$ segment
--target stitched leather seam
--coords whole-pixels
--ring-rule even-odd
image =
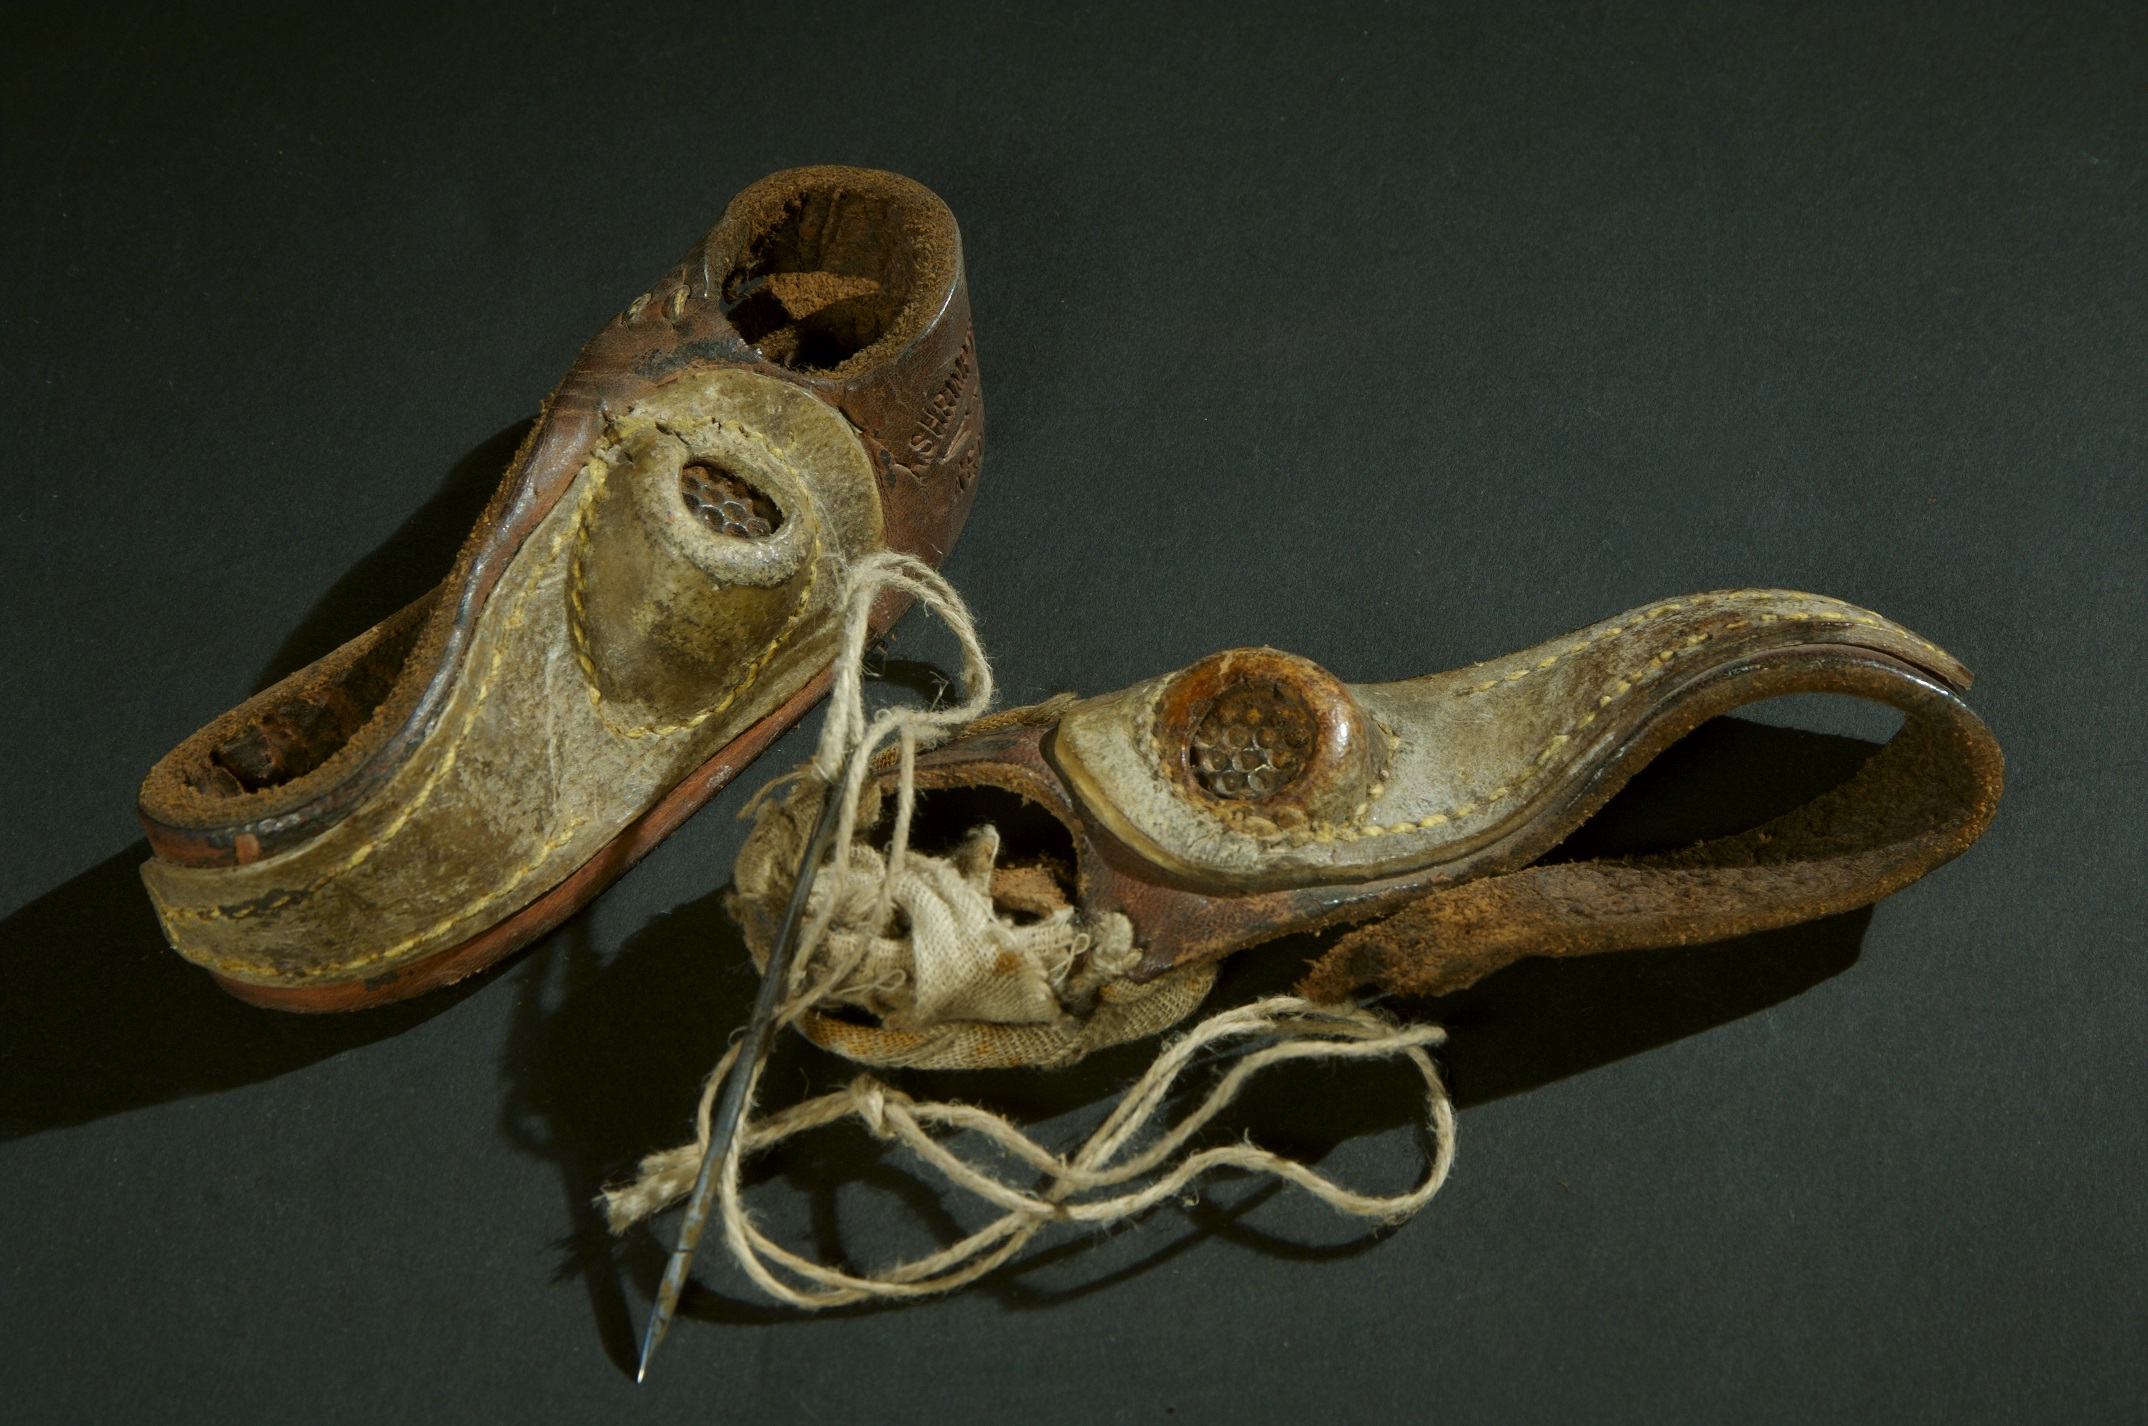
[[[493,653],[452,740],[435,768],[425,777],[408,802],[377,835],[301,889],[281,894],[263,902],[228,909],[221,907],[168,909],[166,920],[237,920],[282,908],[313,894],[333,879],[357,867],[400,833],[409,820],[422,808],[455,763],[467,735],[493,688],[509,643],[504,636],[496,641]],[[524,606],[537,581],[526,581],[510,608],[505,630],[519,629],[524,621]],[[555,534],[546,560],[555,559],[573,529],[569,526]],[[583,468],[585,474],[602,462],[593,460]],[[515,885],[512,881],[493,895],[503,895]],[[224,963],[201,960],[222,970]],[[250,961],[230,963],[234,965],[251,965]]]
[[[397,836],[426,803],[455,763],[464,741],[495,685],[510,641],[501,637],[451,743],[407,803],[376,836],[302,888],[239,907],[166,908],[166,921],[238,920],[281,909],[314,894],[334,879],[356,868]],[[432,927],[383,950],[345,962],[303,970],[304,979],[343,974],[394,957],[474,912],[511,894],[577,832],[587,819],[576,818],[529,863],[484,897]],[[811,553],[807,586],[791,619],[720,704],[689,726],[694,726],[733,701],[772,656],[808,607],[821,551],[817,536]],[[545,558],[555,560],[568,539],[582,537],[590,496],[609,472],[609,465],[593,456],[581,472],[588,478],[575,521],[555,534]],[[189,956],[198,963],[222,971],[259,971],[257,962],[224,957]],[[532,578],[517,594],[506,621],[506,630],[520,629],[525,620],[525,603],[538,582]],[[578,654],[582,655],[578,599],[571,622]],[[738,427],[782,462],[781,455],[758,433]],[[593,683],[587,685],[601,718],[604,714]],[[607,728],[620,732],[611,719],[604,718]]]
[[[1587,714],[1548,742],[1516,777],[1489,793],[1481,803],[1467,803],[1448,813],[1436,813],[1417,820],[1384,825],[1324,824],[1263,835],[1256,839],[1269,842],[1286,840],[1293,846],[1354,841],[1437,828],[1488,811],[1520,790],[1576,735],[1593,723],[1605,709],[1641,683],[1655,680],[1675,657],[1689,652],[1716,637],[1761,624],[1814,621],[1830,617],[1825,612],[1799,614],[1762,614],[1755,620],[1738,620],[1717,630],[1690,635],[1679,645],[1658,652],[1638,669],[1612,682]],[[1626,624],[1612,628],[1521,671],[1465,689],[1457,697],[1479,692],[1547,668],[1572,652],[1674,611],[1724,603],[1784,597],[1766,592],[1741,592],[1652,607]],[[1849,623],[1888,628],[1887,621],[1837,601],[1806,595],[1792,598],[1830,606],[1834,618]],[[1945,656],[1939,647],[1897,626],[1891,626],[1927,650]]]
[[[603,461],[591,461],[596,473],[578,501],[574,530],[576,546],[569,577],[570,629],[578,665],[593,708],[607,729],[617,736],[631,739],[668,736],[694,729],[728,709],[755,681],[809,611],[819,575],[822,541],[817,531],[807,555],[806,579],[790,616],[764,649],[733,678],[717,701],[687,720],[666,724],[634,725],[615,720],[607,706],[589,648],[583,620],[584,558],[587,549],[589,513],[610,471]],[[802,485],[805,475],[762,433],[735,421],[722,421],[717,425],[759,445],[773,461]]]
[[[1788,598],[1794,600],[1831,606],[1851,622],[1879,628],[1888,623],[1873,614],[1825,597],[1776,591],[1736,591],[1664,603],[1645,610],[1625,624],[1609,627],[1527,668],[1457,690],[1453,697],[1470,697],[1509,683],[1517,682],[1550,668],[1571,655],[1619,635],[1646,622],[1675,612],[1733,603]],[[1944,656],[1943,649],[1897,626],[1897,631],[1928,651]]]
[[[587,823],[588,817],[579,815],[571,819],[556,837],[541,846],[534,858],[493,891],[392,946],[345,961],[300,969],[296,974],[300,980],[315,980],[330,976],[341,976],[395,957],[433,937],[512,894],[522,882],[535,873]],[[262,968],[258,962],[242,958],[211,956],[189,956],[197,963],[228,974],[259,973]]]

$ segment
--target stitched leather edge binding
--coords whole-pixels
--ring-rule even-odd
[[[224,716],[162,761],[145,784],[139,810],[156,856],[143,872],[170,932],[285,908],[335,878],[306,875],[299,891],[247,897],[248,872],[335,833],[454,713],[439,704],[457,678],[483,674],[463,657],[496,582],[574,482],[604,464],[589,448],[635,398],[707,372],[747,367],[812,393],[846,420],[878,487],[883,544],[938,562],[959,531],[976,488],[983,416],[959,238],[944,204],[913,180],[867,170],[817,167],[774,175],[742,192],[697,249],[597,335],[551,397],[446,583],[380,627]],[[590,854],[596,819],[565,809],[528,849],[527,865],[424,931],[386,948],[339,946],[335,935],[305,964],[282,952],[254,959],[197,946],[184,950],[249,999],[293,1009],[337,1009],[394,998],[480,970],[583,902],[735,774],[744,759],[807,709],[825,683],[816,676]],[[752,287],[730,292],[731,279],[763,262],[762,239],[795,220],[826,244],[835,229],[896,256],[879,278],[894,304],[889,325],[839,364],[788,363],[733,319]],[[204,801],[184,773],[251,718],[318,695],[334,697],[343,677],[376,645],[397,637],[398,683],[341,750],[277,786]],[[623,737],[689,732],[717,717],[752,689],[812,602],[823,549],[816,535],[791,619],[755,658],[742,653],[712,708],[622,723],[581,662],[598,717]],[[231,898],[157,896],[159,865],[233,875]],[[393,826],[339,856],[356,866],[395,838]],[[786,452],[758,431],[738,431],[795,477]],[[449,939],[464,925],[476,928],[466,940],[436,952],[423,941]],[[873,621],[884,629],[904,607],[893,600]],[[589,654],[577,616],[574,653]],[[556,866],[587,855],[561,881]]]
[[[1740,613],[1768,600],[1819,601],[1781,591],[1734,591],[1651,605],[1586,632],[1472,670],[1357,691],[1369,705],[1386,689],[1459,687],[1458,700],[1493,696],[1586,646],[1643,670],[1645,678],[1620,678],[1581,701],[1603,711],[1586,743],[1558,745],[1567,756],[1524,794],[1510,786],[1499,817],[1485,824],[1483,798],[1464,802],[1479,822],[1464,828],[1440,823],[1421,844],[1390,837],[1310,844],[1328,863],[1284,885],[1157,859],[1118,833],[1130,824],[1100,783],[1070,779],[1064,733],[1083,708],[1110,707],[1114,694],[1078,706],[1060,724],[971,734],[919,760],[920,788],[997,786],[1048,809],[1073,835],[1083,913],[1126,913],[1146,954],[1133,978],[1144,980],[1290,932],[1377,921],[1337,942],[1303,988],[1331,1000],[1367,983],[1423,995],[1454,990],[1515,959],[1721,939],[1848,910],[1885,897],[1969,847],[1989,824],[2004,784],[1999,743],[1960,697],[1968,672],[1936,646],[1863,610],[1828,599],[1826,620],[1744,619]],[[1708,719],[1748,703],[1792,693],[1842,693],[1888,703],[1905,713],[1903,729],[1848,782],[1781,819],[1668,856],[1532,867],[1666,747]],[[1714,638],[1694,640],[1695,629],[1640,615],[1671,607],[1719,624]],[[1124,714],[1143,735],[1138,703]]]

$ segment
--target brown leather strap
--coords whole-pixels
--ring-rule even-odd
[[[1342,999],[1367,984],[1420,995],[1453,991],[1519,958],[1716,941],[1845,911],[1881,899],[1968,848],[1992,819],[2004,766],[1996,739],[1962,700],[1970,674],[1942,649],[1864,609],[1798,591],[1732,590],[1661,601],[1503,658],[1389,685],[1345,685],[1309,662],[1271,650],[1226,650],[1183,671],[1073,704],[1051,726],[977,730],[919,759],[918,786],[930,794],[996,786],[1051,814],[1071,838],[1070,900],[1081,917],[1125,916],[1144,958],[1127,976],[1137,984],[1290,933],[1352,925],[1300,987],[1315,998]],[[1905,715],[1904,727],[1848,781],[1764,826],[1660,856],[1546,862],[1644,766],[1707,721],[1756,701],[1816,692],[1889,703]],[[1245,779],[1224,787],[1224,754]]]
[[[1541,865],[1447,887],[1342,937],[1310,971],[1299,988],[1313,998],[1337,1000],[1366,985],[1417,996],[1456,991],[1516,960],[1717,941],[1835,914],[1881,900],[1967,848],[1989,824],[2001,791],[2004,761],[1994,735],[1954,693],[1919,670],[1866,650],[1789,650],[1666,723],[1666,733],[1620,759],[1619,782],[1705,717],[1763,698],[1798,692],[1850,693],[1892,704],[1906,714],[1902,729],[1850,779],[1801,807],[1749,831],[1662,855]]]

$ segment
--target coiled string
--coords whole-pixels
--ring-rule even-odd
[[[1219,1169],[1263,1174],[1294,1184],[1344,1215],[1397,1223],[1423,1208],[1445,1183],[1454,1159],[1456,1114],[1428,1051],[1446,1038],[1437,1025],[1403,1023],[1367,1007],[1274,996],[1214,1014],[1170,1041],[1102,1123],[1072,1154],[1055,1153],[998,1114],[970,1104],[916,1099],[869,1073],[842,1088],[758,1119],[752,1108],[765,1061],[748,1064],[747,1108],[718,1173],[717,1202],[727,1249],[743,1271],[769,1295],[796,1308],[819,1309],[871,1299],[912,1299],[964,1287],[1008,1261],[1046,1226],[1063,1221],[1100,1229],[1136,1217]],[[967,606],[937,572],[907,556],[883,552],[852,568],[846,582],[846,615],[828,713],[810,773],[841,799],[836,836],[818,878],[848,877],[859,802],[874,754],[892,738],[899,743],[895,828],[886,873],[923,857],[907,849],[917,755],[984,715],[992,697],[992,674]],[[759,1230],[742,1198],[743,1161],[804,1132],[853,1118],[880,1140],[901,1144],[952,1184],[1000,1210],[985,1226],[941,1250],[868,1276],[842,1271],[788,1250]],[[1297,1160],[1243,1141],[1189,1151],[1189,1144],[1266,1068],[1304,1061],[1373,1061],[1400,1057],[1415,1066],[1424,1084],[1428,1161],[1418,1185],[1395,1196],[1359,1194]],[[889,707],[867,721],[863,705],[863,662],[874,602],[890,589],[909,595],[938,614],[963,645],[962,702],[947,708]],[[736,1045],[708,1077],[695,1115],[695,1141],[645,1157],[635,1181],[601,1196],[615,1234],[687,1195],[709,1148],[712,1108],[728,1075],[740,1072]],[[839,904],[856,902],[833,886],[802,933],[779,1019],[788,1024],[821,1003],[832,973],[805,984],[805,971]],[[1213,1054],[1237,1057],[1196,1108],[1165,1126],[1166,1106],[1184,1073]],[[974,1134],[1001,1157],[1037,1176],[1023,1184],[953,1146],[961,1133]]]

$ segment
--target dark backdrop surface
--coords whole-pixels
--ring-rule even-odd
[[[2148,16],[2136,7],[1258,9],[1004,5],[943,9],[798,5],[502,14],[17,12],[0,35],[0,467],[6,599],[0,685],[0,1393],[13,1420],[1302,1420],[2139,1419],[2148,1409],[2148,964],[2142,948],[2142,562],[2148,446]],[[1740,584],[1792,585],[1871,605],[1962,655],[2011,761],[1999,822],[1972,853],[1870,913],[1725,946],[1511,970],[1448,1006],[1462,1149],[1451,1187],[1416,1223],[1370,1239],[1303,1203],[1238,1184],[945,1302],[807,1320],[768,1308],[715,1261],[645,1388],[624,1367],[661,1261],[656,1238],[604,1239],[587,1198],[683,1127],[696,1083],[752,986],[717,904],[747,791],[799,755],[797,736],[580,918],[498,973],[411,1007],[316,1022],[243,1009],[164,950],[135,878],[134,785],[156,756],[216,712],[357,631],[437,578],[538,401],[587,337],[764,172],[810,161],[886,166],[926,181],[963,223],[991,426],[980,502],[948,570],[977,608],[1012,700],[1112,688],[1230,644],[1274,643],[1359,680],[1406,676],[1515,649],[1650,598]],[[1796,709],[1704,729],[1621,815],[1660,838],[1837,771],[1876,730]],[[870,1264],[946,1229],[942,1204],[858,1141],[785,1152],[756,1191],[772,1224]],[[1407,1086],[1376,1076],[1293,1081],[1248,1111],[1259,1132],[1376,1186],[1410,1171]],[[1141,1064],[1138,1052],[1063,1075],[939,1085],[1072,1126]],[[945,647],[907,630],[895,653],[928,661]],[[827,1071],[792,1049],[774,1082]]]

